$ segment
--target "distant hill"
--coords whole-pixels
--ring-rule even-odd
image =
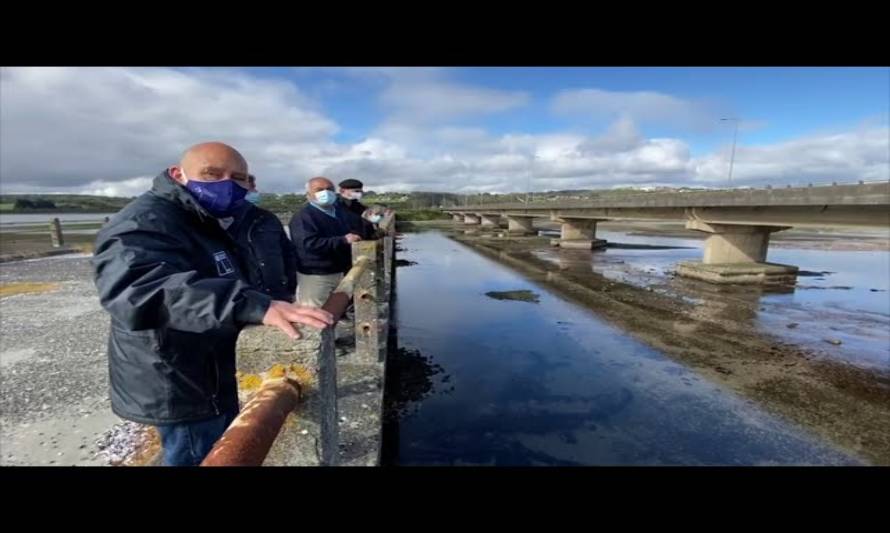
[[[0,196],[0,212],[15,213],[78,212],[115,212],[119,210],[132,200],[132,198],[113,197],[86,195],[31,194],[5,194]]]

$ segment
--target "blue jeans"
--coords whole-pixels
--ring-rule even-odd
[[[157,429],[160,435],[163,449],[163,466],[198,466],[203,460],[237,415],[233,413],[224,413],[213,418],[199,421],[175,424],[158,425]]]

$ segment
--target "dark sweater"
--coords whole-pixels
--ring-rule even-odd
[[[330,216],[309,203],[293,216],[289,224],[291,239],[296,249],[298,260],[298,271],[303,274],[316,275],[323,275],[347,272],[352,266],[351,246],[345,238],[346,234],[354,231],[356,216],[345,209],[338,203],[334,204],[336,218]]]
[[[354,200],[345,198],[341,196],[338,199],[338,203],[341,203],[341,205],[351,212],[359,216],[368,208],[358,200]]]
[[[351,232],[361,236],[365,240],[376,239],[376,228],[373,223],[365,219],[360,215],[368,208],[359,201],[348,199],[340,196],[336,202],[353,216],[348,217]]]

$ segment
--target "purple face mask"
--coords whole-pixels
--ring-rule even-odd
[[[209,182],[189,180],[186,175],[187,182],[185,186],[199,204],[213,216],[219,218],[232,216],[242,204],[248,190],[231,180],[225,180]]]

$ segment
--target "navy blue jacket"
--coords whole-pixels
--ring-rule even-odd
[[[227,230],[237,243],[240,251],[245,260],[245,274],[248,280],[254,287],[275,299],[292,302],[296,289],[296,252],[281,223],[277,216],[266,210],[245,202],[245,206],[237,214],[234,222]]]
[[[345,238],[346,233],[356,232],[356,226],[360,227],[360,218],[342,207],[339,202],[334,204],[336,218],[330,216],[308,203],[292,217],[289,226],[292,241],[296,249],[298,260],[298,271],[303,274],[314,275],[323,275],[347,272],[352,266],[351,246]]]

